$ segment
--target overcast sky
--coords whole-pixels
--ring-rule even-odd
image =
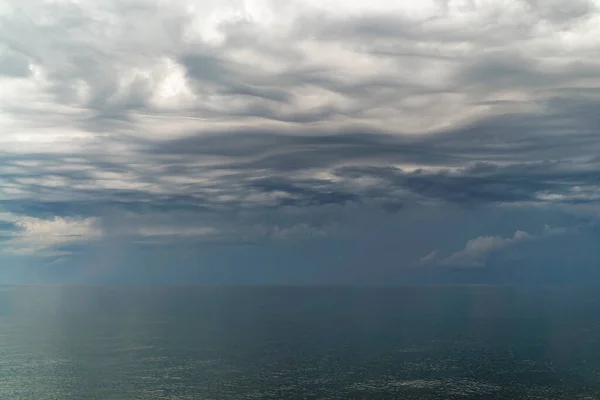
[[[7,0],[0,3],[0,282],[67,283],[335,284],[470,283],[567,283],[600,281],[600,131],[600,1],[568,0],[78,0]]]

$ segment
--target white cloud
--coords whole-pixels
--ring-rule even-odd
[[[26,132],[2,141],[23,142],[28,137],[28,144],[12,148],[19,152],[52,151],[39,141],[53,141],[55,150],[86,152],[95,137],[82,125],[72,123],[94,117],[127,116],[134,119],[121,128],[131,131],[147,130],[138,119],[151,114],[162,118],[153,120],[153,130],[164,131],[164,127],[183,126],[181,117],[195,117],[194,129],[220,129],[225,119],[229,126],[247,126],[260,118],[283,127],[291,121],[309,119],[316,121],[349,125],[362,123],[409,132],[422,132],[460,124],[483,116],[523,110],[523,98],[531,105],[551,95],[550,91],[579,81],[572,64],[581,61],[584,51],[591,70],[598,61],[587,52],[590,41],[598,36],[590,30],[600,19],[591,2],[554,1],[544,5],[533,1],[338,1],[334,3],[310,0],[296,1],[283,5],[273,1],[224,1],[190,2],[138,1],[106,2],[101,6],[90,1],[50,3],[24,0],[19,12],[6,14],[0,31],[14,50],[5,51],[0,104],[2,121]],[[535,72],[552,75],[553,81],[532,81],[520,86],[520,57]],[[275,90],[288,96],[288,100],[277,100],[257,94]],[[501,60],[518,59],[511,71],[496,69]],[[185,56],[195,56],[200,65],[185,64]],[[57,129],[40,131],[50,120]],[[474,76],[472,82],[460,82],[463,76]],[[486,79],[478,81],[477,77],[487,73]],[[599,79],[594,73],[585,79]]]
[[[0,216],[0,220],[14,224],[18,229],[8,234],[9,239],[2,243],[2,251],[15,254],[38,254],[43,255],[63,253],[55,250],[61,246],[82,242],[86,242],[102,238],[102,231],[97,227],[96,220],[92,218],[87,218],[83,219],[55,217],[51,219],[40,219],[32,217],[15,215],[3,213]]]
[[[572,227],[552,227],[545,225],[542,231],[539,235],[534,235],[520,230],[516,231],[512,237],[505,238],[500,236],[481,236],[467,241],[463,249],[453,253],[446,257],[441,256],[437,249],[431,252],[420,259],[421,264],[430,265],[438,265],[468,267],[479,267],[484,266],[488,258],[491,254],[516,244],[528,241],[537,240],[551,236],[556,236],[565,235],[577,231],[578,226]]]
[[[16,152],[89,152],[100,140],[103,145],[113,146],[107,123],[119,123],[120,133],[146,135],[153,131],[163,138],[179,130],[204,130],[248,126],[262,120],[281,127],[293,121],[308,121],[339,125],[365,124],[408,132],[420,132],[450,127],[485,116],[524,110],[523,99],[532,105],[550,95],[549,90],[574,83],[572,63],[582,60],[582,45],[597,37],[590,29],[600,18],[590,2],[554,1],[544,5],[533,1],[335,1],[296,0],[283,5],[274,1],[154,1],[90,2],[44,2],[31,0],[20,2],[20,11],[4,15],[0,32],[12,46],[3,69],[0,119],[20,133],[2,137],[2,146]],[[519,63],[510,72],[494,70],[499,61],[522,57],[529,67],[556,77],[553,81],[519,85]],[[489,80],[460,82],[481,61],[493,57],[474,77],[490,71]],[[90,132],[83,122],[95,117],[100,132]],[[551,25],[570,22],[559,30]],[[149,125],[141,121],[155,115]],[[596,61],[585,53],[590,66]],[[277,90],[281,97],[266,94]],[[23,66],[24,70],[17,74],[16,67]],[[119,118],[130,117],[126,124]]]
[[[487,256],[491,253],[497,251],[514,244],[534,238],[535,237],[526,232],[522,231],[516,231],[513,237],[507,238],[503,238],[499,236],[483,236],[472,239],[467,242],[464,249],[454,253],[444,259],[442,263],[445,265],[472,266],[482,266],[485,262]]]

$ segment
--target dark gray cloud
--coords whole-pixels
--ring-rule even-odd
[[[383,201],[390,204],[422,198],[462,203],[547,202],[596,202],[598,160],[595,154],[600,143],[593,132],[581,131],[562,135],[560,124],[540,118],[504,116],[477,123],[464,129],[417,136],[393,133],[339,133],[334,135],[318,132],[310,134],[243,132],[201,133],[187,138],[140,144],[136,163],[104,161],[102,156],[79,158],[69,155],[46,157],[4,155],[4,185],[25,191],[31,195],[68,197],[75,201],[108,201],[130,203],[145,201],[151,204],[178,204],[177,199],[184,199],[200,208],[243,207],[244,203],[254,206],[340,204],[351,202]],[[272,196],[245,202],[252,194]],[[328,176],[320,179],[306,178],[320,173]]]

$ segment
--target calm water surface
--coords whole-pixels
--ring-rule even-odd
[[[600,292],[592,289],[539,289],[476,287],[414,287],[387,289],[319,288],[160,288],[144,289],[75,287],[14,287],[0,289],[0,399],[55,399],[59,400],[112,399],[559,399],[600,399]]]

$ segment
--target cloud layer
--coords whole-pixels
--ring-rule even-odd
[[[412,207],[553,207],[593,217],[597,214],[600,122],[596,111],[600,105],[599,2],[579,0],[363,1],[183,1],[135,0],[98,2],[25,0],[0,6],[0,123],[4,129],[0,141],[0,201],[13,236],[7,241],[8,251],[24,252],[58,248],[65,244],[116,235],[143,243],[169,243],[177,238],[202,242],[239,243],[335,235],[351,206],[367,212],[376,209],[394,215]],[[520,235],[509,238],[492,233],[467,242],[465,249],[447,257],[450,263],[482,263],[483,255],[526,239]],[[424,258],[430,262],[442,253],[432,253]]]

